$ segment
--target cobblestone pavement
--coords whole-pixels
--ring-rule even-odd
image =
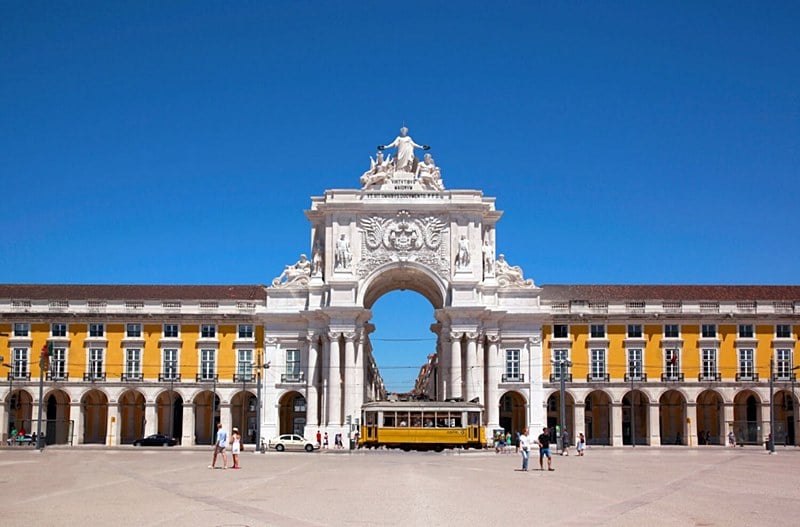
[[[519,455],[486,452],[448,453],[407,453],[396,451],[242,454],[242,470],[208,470],[211,452],[205,449],[138,449],[122,447],[110,450],[77,447],[36,450],[8,448],[0,450],[0,525],[62,526],[266,526],[375,525],[398,526],[434,525],[667,526],[797,525],[800,520],[800,449],[779,447],[774,457],[757,448],[590,448],[585,456],[553,457],[554,472],[539,471],[537,458],[531,460],[532,471],[521,473]]]

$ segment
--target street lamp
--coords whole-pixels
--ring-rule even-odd
[[[636,376],[639,375],[639,361],[634,359],[630,361],[630,367],[629,365],[630,372],[629,374],[631,386],[630,401],[631,440],[632,448],[636,446],[635,442],[636,438],[635,435],[636,431],[635,422],[635,402],[634,381]]]
[[[255,439],[256,443],[256,449],[261,449],[261,407],[262,403],[261,399],[262,381],[262,370],[267,370],[270,366],[270,361],[262,365],[262,355],[259,353],[259,362],[257,370],[257,382],[256,405],[256,435]]]
[[[560,381],[560,419],[562,434],[566,424],[566,410],[565,391],[566,373],[565,368],[573,366],[570,360],[564,359],[559,359],[553,363],[558,364],[558,368]],[[562,450],[567,446],[562,444]]]

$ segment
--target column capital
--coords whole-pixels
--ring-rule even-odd
[[[536,346],[540,344],[541,344],[542,341],[541,336],[537,335],[535,336],[529,337],[527,340],[527,344],[532,346]]]
[[[327,332],[326,336],[330,341],[334,341],[338,339],[342,334],[342,332],[334,331],[330,331],[328,332]]]
[[[343,332],[342,334],[346,341],[349,342],[354,342],[358,336],[358,332]]]
[[[463,332],[450,332],[448,336],[448,340],[451,341],[460,340],[464,334]]]
[[[468,340],[473,341],[475,341],[480,337],[481,333],[479,332],[466,332],[465,334]]]
[[[275,346],[278,342],[278,338],[276,337],[271,337],[265,336],[264,341],[265,345]]]
[[[494,344],[499,343],[501,339],[499,334],[493,333],[488,333],[485,335],[487,340],[490,344]]]

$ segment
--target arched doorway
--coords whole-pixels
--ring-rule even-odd
[[[547,400],[547,426],[551,431],[552,435],[556,433],[556,426],[561,426],[560,407],[560,391],[556,391],[549,396]],[[565,394],[565,410],[566,426],[572,440],[574,441],[574,436],[576,431],[574,421],[574,407],[575,405],[573,396],[567,391]]]
[[[157,429],[158,433],[163,434],[176,439],[180,442],[183,434],[183,397],[174,390],[167,390],[158,395],[156,401],[158,422]]]
[[[660,434],[662,445],[685,445],[687,440],[686,435],[686,411],[687,403],[686,399],[682,393],[676,390],[668,390],[660,397],[659,402]]]
[[[144,395],[135,390],[128,390],[122,394],[119,399],[120,429],[120,441],[123,445],[131,443],[135,440],[144,436],[145,418],[145,400]]]
[[[105,444],[107,434],[108,412],[108,400],[106,395],[99,390],[93,389],[88,392],[82,397],[81,402],[83,414],[83,443],[88,444],[94,443],[101,444]]]
[[[67,393],[62,390],[54,390],[45,396],[45,414],[46,418],[45,435],[46,444],[67,444],[72,434],[72,423],[70,419],[70,399]]]
[[[510,391],[503,394],[500,399],[499,406],[499,421],[500,427],[506,432],[510,432],[514,438],[517,431],[521,432],[527,424],[526,414],[527,406],[525,399],[519,392]]]
[[[723,408],[723,400],[720,394],[713,390],[705,390],[698,395],[696,403],[698,445],[703,445],[707,444],[716,445],[725,445],[725,434]]]
[[[790,390],[780,390],[775,393],[774,403],[775,413],[775,429],[773,432],[773,437],[776,445],[796,445],[795,416],[795,401]]]
[[[256,408],[257,400],[256,396],[248,391],[242,391],[233,396],[231,403],[231,407],[232,427],[238,427],[243,443],[254,443],[256,432]]]
[[[14,390],[7,398],[9,412],[8,415],[8,425],[5,433],[9,435],[12,429],[20,430],[24,427],[27,433],[32,431],[32,397],[26,390]]]
[[[586,431],[586,442],[590,445],[611,445],[611,399],[609,395],[600,390],[596,390],[589,393],[585,400],[585,408],[584,427]]]
[[[196,444],[212,444],[215,434],[216,425],[220,420],[220,399],[218,395],[211,391],[206,390],[197,394],[194,398],[195,426],[195,438]],[[163,421],[160,418],[160,427]]]
[[[279,434],[288,434],[292,433],[300,435],[304,435],[306,420],[306,398],[301,394],[294,391],[290,391],[283,395],[279,401]]]
[[[761,426],[761,401],[759,396],[752,390],[743,390],[736,394],[734,398],[734,416],[733,429],[737,439],[737,444],[758,444],[762,441]]]
[[[623,437],[623,444],[628,445],[634,444],[639,445],[645,445],[649,444],[649,413],[650,401],[646,394],[640,390],[635,390],[627,393],[623,396],[622,403],[622,412],[623,425],[622,429]],[[635,437],[635,444],[633,441]]]

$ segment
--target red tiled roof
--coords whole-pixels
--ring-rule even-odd
[[[140,300],[266,300],[265,286],[259,285],[83,285],[41,284],[0,284],[0,298],[7,299],[53,300],[72,299]]]
[[[647,300],[692,301],[800,301],[800,286],[756,285],[590,285],[542,285],[542,299],[549,301],[585,300],[590,301],[636,301]]]

